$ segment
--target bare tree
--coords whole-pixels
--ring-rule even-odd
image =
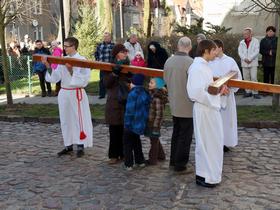
[[[275,13],[278,26],[277,27],[278,33],[277,33],[279,38],[280,32],[280,0],[251,0],[251,4],[245,9],[248,11],[253,11],[251,10],[258,11],[265,11],[271,13]],[[277,46],[276,60],[275,69],[275,84],[280,84],[280,42],[278,39]],[[273,110],[277,110],[279,107],[279,94],[274,94],[273,96],[273,100],[272,104]]]
[[[144,33],[147,37],[151,37],[152,21],[151,11],[152,9],[152,0],[144,0],[144,12],[143,25]]]
[[[13,21],[17,19],[20,14],[22,14],[23,9],[25,5],[23,0],[13,0],[15,1],[7,0],[1,0],[0,3],[0,40],[2,51],[2,56],[3,72],[4,76],[6,93],[7,97],[7,102],[8,106],[12,106],[13,104],[10,82],[8,71],[9,68],[6,48],[5,31],[6,26]]]

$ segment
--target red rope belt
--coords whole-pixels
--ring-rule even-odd
[[[80,135],[80,140],[84,140],[87,137],[84,131],[83,124],[83,120],[82,115],[80,102],[81,102],[83,98],[82,89],[84,88],[67,88],[61,87],[61,89],[66,90],[76,90],[76,96],[78,107],[78,115],[79,119]]]

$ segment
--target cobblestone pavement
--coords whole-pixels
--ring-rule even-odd
[[[280,130],[274,129],[265,129],[239,128],[240,144],[230,152],[225,154],[224,161],[223,179],[221,184],[213,190],[197,186],[194,181],[194,143],[192,147],[188,174],[176,174],[168,169],[168,161],[162,162],[157,166],[150,166],[143,169],[135,169],[129,172],[124,170],[120,164],[112,166],[107,164],[108,129],[105,125],[99,124],[94,127],[94,147],[86,150],[86,155],[78,160],[74,155],[60,158],[56,157],[56,153],[62,148],[62,139],[59,124],[0,122],[0,209],[16,210],[59,209],[67,210],[76,209],[110,209],[114,210],[123,209],[145,209],[149,210],[174,209],[199,209],[204,210],[219,209],[230,209],[235,210],[242,209],[265,209],[269,210],[280,209]],[[171,127],[167,127],[163,129],[162,141],[169,158]],[[142,144],[146,157],[149,145],[145,138]]]

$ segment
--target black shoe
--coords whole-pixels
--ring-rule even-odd
[[[261,99],[260,95],[256,94],[254,94],[253,97],[255,99]]]
[[[73,148],[71,147],[67,147],[65,148],[61,151],[57,153],[58,157],[60,157],[60,156],[69,154],[73,152]]]
[[[174,166],[174,171],[177,172],[181,172],[186,170],[186,166]]]
[[[223,149],[224,152],[229,152],[231,150],[226,146],[224,146]]]
[[[44,97],[46,97],[47,93],[46,95],[46,92],[42,92],[41,96]]]
[[[252,93],[245,93],[243,97],[246,98],[247,97],[251,97],[252,95]]]
[[[99,99],[102,99],[106,97],[104,96],[99,96],[98,100]]]
[[[47,96],[50,97],[52,96],[52,93],[50,92],[48,92]]]
[[[196,183],[197,185],[209,188],[213,188],[217,186],[217,184],[210,184],[205,182],[205,178],[198,176],[196,176]]]
[[[85,152],[84,154],[84,150],[78,150],[76,154],[77,158],[79,158],[83,156],[84,156]]]

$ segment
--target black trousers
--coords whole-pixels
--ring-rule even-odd
[[[100,71],[99,76],[100,79],[99,84],[99,96],[101,97],[105,97],[106,93],[106,89],[103,82],[104,74],[105,74],[104,71]]]
[[[123,157],[123,125],[109,125],[110,142],[109,145],[109,157],[110,159],[114,158],[119,159],[117,158],[122,159]]]
[[[124,152],[125,166],[128,167],[132,167],[134,163],[134,159],[136,164],[141,164],[145,162],[144,156],[142,151],[142,147],[141,140],[139,135],[134,133],[127,129],[125,129],[124,132],[124,139],[123,137],[124,143]]]
[[[264,71],[264,83],[267,83],[274,84],[274,79],[275,67],[268,67],[265,66],[263,67]]]
[[[173,130],[171,144],[170,166],[174,166],[176,168],[180,168],[185,167],[189,160],[190,146],[191,146],[193,131],[193,119],[191,118],[186,118],[174,117],[173,115]]]
[[[48,93],[51,93],[51,85],[50,83],[45,81],[45,77],[46,71],[42,71],[44,72],[37,72],[39,78],[41,90],[42,90],[42,93],[46,93],[46,88],[47,85],[47,89]],[[45,83],[46,85],[45,87]]]

